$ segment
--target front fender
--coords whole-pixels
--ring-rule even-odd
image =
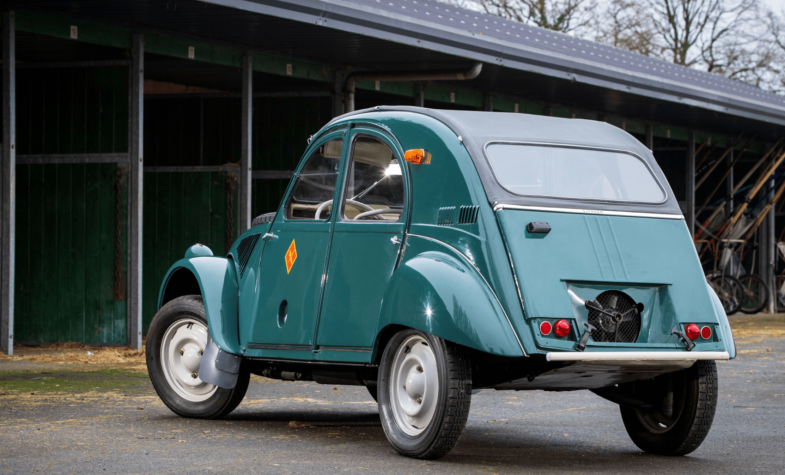
[[[713,288],[707,283],[707,288],[712,302],[719,326],[720,333],[726,349],[730,356],[730,360],[736,358],[736,347],[735,342],[726,312],[725,312],[721,302]]]
[[[507,318],[492,291],[473,267],[446,252],[426,251],[400,265],[392,277],[385,294],[378,327],[379,335],[388,325],[400,325],[420,330],[458,344],[496,355],[515,357],[525,356]]]
[[[168,288],[175,286],[177,281],[185,278],[182,272],[189,272],[197,281],[203,300],[210,334],[218,348],[227,353],[238,355],[242,353],[239,343],[238,312],[239,289],[235,266],[231,259],[219,257],[194,257],[182,259],[174,263],[165,276],[159,295],[158,308],[162,307],[165,303],[178,295],[172,292],[167,292]]]

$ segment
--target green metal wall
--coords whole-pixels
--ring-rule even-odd
[[[115,296],[116,232],[118,209],[120,214],[121,245],[119,250],[123,291],[127,264],[125,248],[127,218],[126,181],[121,178],[121,201],[116,200],[117,165],[113,164],[52,164],[46,165],[17,165],[17,179],[15,337],[16,342],[41,342],[74,341],[89,343],[124,343],[126,339],[126,306],[123,293]],[[40,70],[19,70],[17,74],[17,155],[36,154],[116,153],[127,151],[128,111],[126,67],[108,68],[79,68]]]

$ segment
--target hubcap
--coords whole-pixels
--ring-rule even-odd
[[[424,431],[433,418],[438,401],[438,373],[435,356],[432,349],[425,339],[419,336],[412,336],[404,341],[398,349],[392,363],[390,391],[390,397],[393,415],[398,427],[408,435],[418,435]]]
[[[164,335],[161,347],[161,359],[163,371],[167,381],[172,389],[180,396],[189,401],[196,402],[204,401],[213,395],[218,387],[204,382],[198,376],[203,351],[208,341],[208,330],[204,324],[194,319],[184,318],[173,323],[167,330]]]

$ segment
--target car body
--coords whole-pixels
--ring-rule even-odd
[[[337,117],[314,135],[276,213],[239,236],[226,257],[217,257],[201,246],[194,246],[166,274],[159,297],[159,308],[182,295],[201,294],[210,338],[199,368],[200,380],[231,388],[241,365],[265,376],[375,387],[384,350],[395,334],[405,330],[441,339],[471,356],[472,388],[570,390],[589,389],[626,407],[618,388],[690,368],[698,362],[735,358],[735,345],[726,314],[706,280],[675,196],[650,151],[632,136],[608,123],[517,114],[433,110],[410,107],[378,107]],[[696,325],[703,333],[693,340]]]

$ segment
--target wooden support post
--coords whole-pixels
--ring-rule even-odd
[[[686,199],[685,212],[685,219],[691,237],[694,236],[695,210],[695,133],[691,129],[688,133],[687,147],[686,186],[685,201]]]
[[[423,84],[418,84],[417,87],[418,92],[417,93],[415,101],[415,106],[418,107],[425,107],[424,86]]]
[[[645,136],[646,134],[645,142],[646,140],[645,145],[648,149],[653,151],[654,146],[654,142],[653,127],[651,124],[646,124],[645,127]]]
[[[239,210],[239,217],[237,225],[238,236],[250,228],[251,222],[252,176],[252,123],[253,101],[253,57],[245,54],[242,59],[242,87],[241,110],[241,146],[240,169],[239,200],[238,206]]]
[[[143,203],[143,130],[144,116],[143,111],[144,89],[144,35],[134,34],[132,39],[131,64],[129,72],[130,87],[129,106],[129,162],[128,201],[129,205],[128,226],[128,285],[127,299],[128,345],[137,350],[142,348],[142,309]]]
[[[13,11],[4,11],[2,15],[2,57],[3,61],[2,104],[2,150],[0,174],[0,189],[2,193],[0,210],[0,278],[0,350],[9,355],[13,354],[14,310],[15,233],[15,164],[16,160],[15,139],[16,128],[15,105],[15,17]]]
[[[766,256],[765,266],[761,270],[764,282],[767,284],[769,298],[767,309],[769,313],[776,313],[776,244],[775,229],[776,217],[776,207],[772,207],[766,218],[767,223],[766,234],[766,246],[765,250],[762,249]],[[772,192],[776,185],[773,179],[769,182]]]

